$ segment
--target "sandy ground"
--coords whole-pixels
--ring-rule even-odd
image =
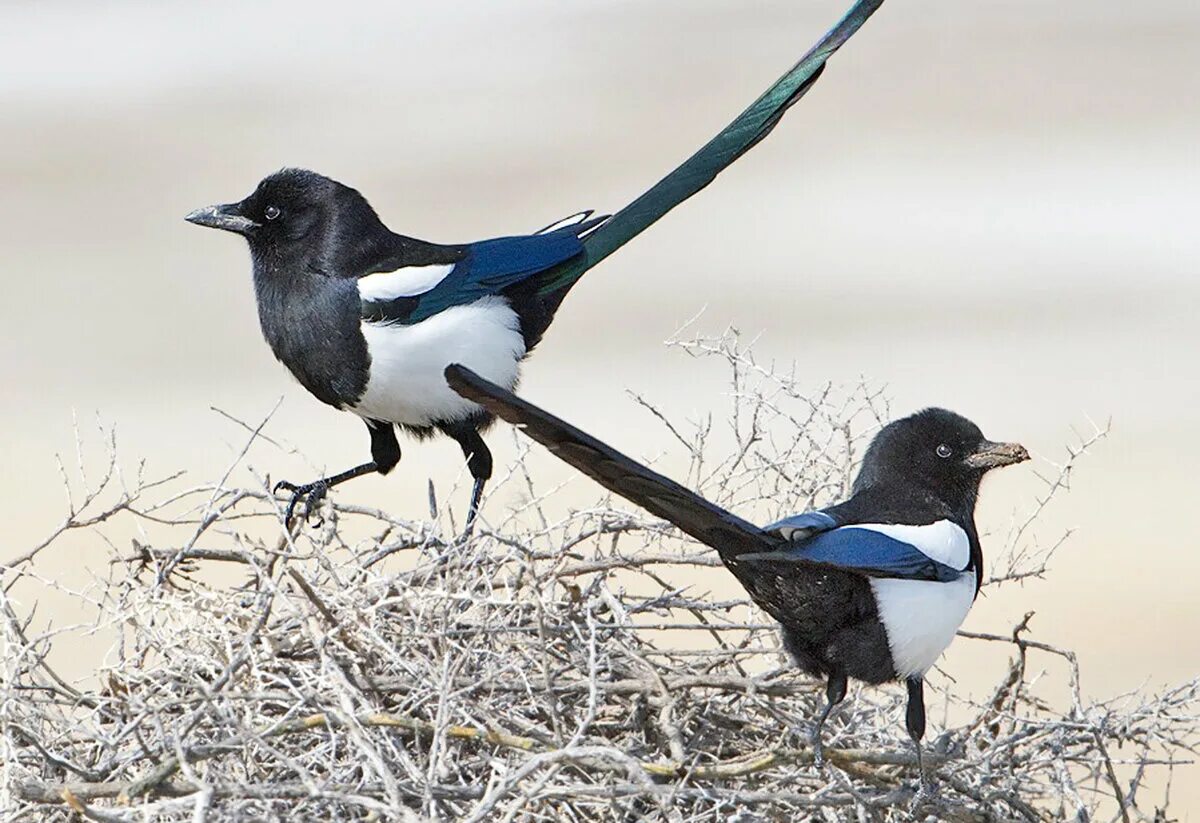
[[[660,345],[701,308],[700,330],[760,333],[759,358],[791,362],[814,386],[864,377],[887,388],[897,415],[933,403],[965,412],[994,437],[1024,441],[1048,474],[1075,435],[1111,418],[1112,434],[1082,465],[1070,493],[1043,523],[1046,540],[1075,528],[1049,579],[1000,591],[976,606],[967,627],[1003,632],[1031,609],[1042,638],[1078,649],[1092,695],[1179,681],[1200,674],[1200,610],[1194,601],[1200,528],[1194,518],[1200,293],[1197,131],[1200,124],[1200,6],[1186,0],[971,3],[890,1],[773,136],[714,185],[590,275],[571,297],[524,377],[524,393],[636,455],[658,455],[668,444],[624,390],[641,391],[681,419],[722,406],[723,375]],[[54,452],[73,450],[72,414],[116,422],[126,458],[146,457],[152,472],[186,469],[195,481],[217,478],[242,441],[238,430],[209,407],[258,420],[283,396],[270,433],[302,448],[311,463],[270,452],[257,467],[278,477],[342,468],[366,455],[361,424],[311,401],[274,361],[259,339],[243,244],[187,225],[180,218],[193,207],[242,197],[263,174],[286,164],[312,167],[362,188],[393,229],[449,242],[532,230],[580,207],[617,208],[696,148],[784,69],[842,10],[842,2],[556,2],[367,4],[249,3],[164,4],[132,2],[6,4],[0,10],[0,244],[4,473],[0,475],[1,558],[16,555],[47,533],[63,512]],[[421,512],[428,478],[447,486],[462,470],[453,443],[411,445],[396,476],[363,480],[341,492],[359,501]],[[1033,470],[1015,469],[987,484],[979,522],[998,531],[1040,491]],[[58,549],[39,566],[44,574],[83,580],[102,551],[86,541]],[[968,686],[992,680],[970,648],[953,650],[945,665]],[[533,467],[547,482],[570,478],[562,465],[540,454]],[[78,675],[93,665],[83,645],[68,654]],[[508,433],[491,437],[501,463],[514,453]],[[595,489],[576,479],[567,493],[591,501]],[[1193,808],[1200,808],[1200,789],[1182,787]]]

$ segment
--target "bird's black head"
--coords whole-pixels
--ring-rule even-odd
[[[288,168],[264,178],[250,195],[238,202],[199,209],[186,216],[186,220],[198,225],[234,232],[246,238],[257,263],[262,260],[284,263],[313,262],[316,268],[346,276],[351,274],[355,258],[378,237],[390,235],[367,201],[357,190],[314,172]]]
[[[998,443],[987,440],[978,427],[968,419],[944,409],[930,408],[888,424],[875,437],[868,448],[854,487],[856,491],[879,484],[915,485],[956,508],[963,505],[973,508],[979,486],[984,474],[992,469],[1025,461],[1030,458],[1025,448],[1017,443]]]

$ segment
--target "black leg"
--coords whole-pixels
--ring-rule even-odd
[[[474,480],[463,537],[469,536],[473,529],[482,493],[487,480],[491,477],[493,466],[493,458],[474,423],[464,423],[441,425],[443,431],[458,442],[467,460],[468,467]]]
[[[281,481],[272,489],[276,493],[282,489],[292,493],[285,515],[285,523],[290,523],[300,501],[304,500],[304,519],[308,520],[330,488],[357,477],[374,472],[385,474],[392,470],[399,461],[401,453],[392,424],[373,421],[366,421],[371,437],[372,461],[360,465],[340,473],[319,479],[310,483],[297,485],[287,481]]]
[[[916,809],[932,796],[934,792],[933,786],[926,772],[923,761],[921,742],[925,732],[926,722],[923,689],[923,677],[912,677],[906,681],[908,696],[906,715],[906,728],[914,744],[920,778],[920,787],[913,801],[913,808]]]
[[[486,479],[480,478],[474,478],[473,485],[469,505],[467,519],[463,534],[464,538],[468,536],[472,533]]]
[[[390,423],[367,420],[366,424],[371,435],[371,450],[373,461],[376,465],[376,471],[386,476],[399,462],[401,457],[401,450],[395,432],[395,427]]]
[[[814,754],[814,762],[819,768],[824,762],[822,735],[823,726],[834,707],[844,699],[847,691],[847,676],[843,673],[834,673],[829,675],[826,690],[826,703],[813,731],[811,740]]]

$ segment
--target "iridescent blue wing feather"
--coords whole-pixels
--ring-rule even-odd
[[[793,540],[786,546],[769,552],[748,554],[740,558],[746,562],[817,564],[835,567],[872,577],[893,578],[947,582],[958,579],[962,572],[927,555],[914,545],[869,528],[850,525],[836,528],[825,528]],[[767,529],[785,534],[789,523],[812,522],[816,525],[833,519],[819,511],[784,520]],[[793,533],[802,532],[802,527]]]
[[[463,247],[463,254],[446,275],[423,292],[378,300],[364,299],[362,316],[373,322],[403,324],[415,324],[454,306],[466,305],[488,296],[497,295],[531,277],[579,255],[583,249],[581,236],[603,221],[604,217],[591,218],[586,212],[576,221],[552,230],[530,235],[506,237],[480,241]]]

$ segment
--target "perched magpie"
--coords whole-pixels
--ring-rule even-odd
[[[907,685],[906,726],[916,748],[923,797],[929,785],[921,760],[921,741],[925,728],[923,678],[952,640],[978,593],[983,573],[983,555],[973,516],[981,480],[989,470],[1028,460],[1028,452],[1020,444],[989,442],[974,423],[952,412],[932,407],[884,426],[866,451],[849,499],[825,509],[800,514],[760,528],[719,507],[462,366],[453,364],[445,371],[448,382],[459,393],[527,433],[573,467],[715,549],[754,601],[780,623],[785,647],[803,671],[827,678],[826,703],[811,735],[815,753],[820,759],[822,726],[834,707],[844,698],[850,676],[874,685],[899,678]]]
[[[862,24],[884,0],[859,0],[841,22],[757,101],[695,155],[611,219],[581,213],[531,235],[444,246],[389,231],[359,191],[311,171],[287,168],[262,180],[253,193],[239,202],[198,209],[185,217],[192,223],[242,234],[249,242],[261,329],[272,350],[303,386],[324,403],[355,413],[365,421],[371,437],[371,461],[307,484],[279,483],[292,494],[287,519],[303,499],[306,516],[330,487],[370,472],[388,473],[401,459],[395,426],[421,438],[439,431],[460,443],[474,481],[466,525],[469,532],[493,461],[480,433],[493,419],[485,410],[452,392],[442,379],[445,366],[459,361],[509,389],[517,384],[519,364],[540,340],[566,294],[583,273],[710,182],[722,170],[768,134],[782,116],[814,83],[829,58]]]

